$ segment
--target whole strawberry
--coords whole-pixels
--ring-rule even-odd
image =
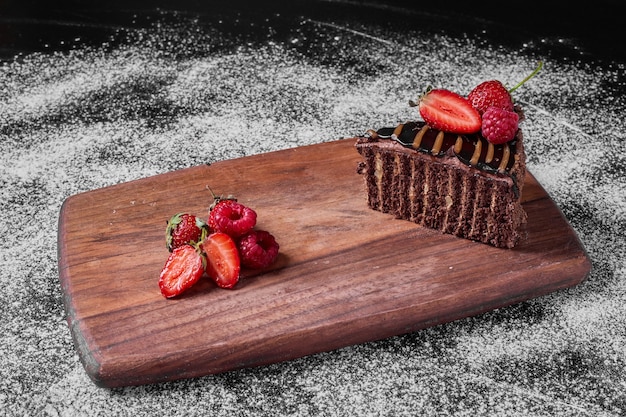
[[[248,268],[257,269],[266,268],[275,262],[278,256],[279,249],[279,245],[276,241],[273,235],[266,231],[260,230],[251,230],[240,238],[238,245],[242,265]]]
[[[166,240],[166,248],[171,252],[176,248],[187,244],[200,242],[208,231],[208,225],[200,218],[188,213],[177,213],[168,220],[165,234]]]
[[[482,83],[475,87],[468,95],[468,99],[472,106],[482,115],[490,107],[495,107],[510,111],[513,111],[514,107],[513,101],[511,95],[504,85],[500,81],[494,80],[490,80]]]
[[[514,111],[510,111],[493,106],[488,108],[487,108],[483,115],[481,131],[483,137],[493,144],[503,144],[513,139],[518,129],[519,116]]]
[[[211,206],[207,222],[209,227],[212,232],[222,232],[234,238],[236,238],[246,233],[256,225],[257,215],[254,210],[236,201],[235,199],[228,198],[226,199],[218,199],[215,204]]]
[[[480,115],[477,110],[473,108],[469,101],[464,97],[456,93],[446,89],[431,89],[421,96],[418,103],[412,101],[408,104],[412,106],[419,106],[419,112],[424,121],[431,127],[435,129],[447,132],[461,134],[471,134],[479,131],[481,126],[481,120]]]
[[[468,95],[468,99],[472,106],[482,115],[490,107],[495,107],[510,111],[514,111],[514,104],[511,94],[533,77],[541,70],[543,63],[540,61],[534,71],[512,88],[508,90],[499,80],[490,80],[481,83],[472,90]]]

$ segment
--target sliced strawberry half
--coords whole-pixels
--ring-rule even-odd
[[[171,252],[160,274],[158,285],[162,294],[165,298],[171,298],[181,294],[196,283],[200,279],[204,272],[205,268],[204,263],[205,263],[204,256],[194,247],[190,245],[184,245],[176,248]]]
[[[241,264],[237,246],[233,239],[228,234],[221,232],[217,232],[209,235],[204,241],[201,246],[207,258],[206,269],[207,274],[211,277],[218,286],[222,288],[233,288],[239,280]]]
[[[479,113],[466,98],[454,92],[444,89],[434,89],[425,93],[419,100],[419,112],[425,122],[433,128],[447,132],[461,134],[468,134],[478,132],[481,127],[481,117]]]

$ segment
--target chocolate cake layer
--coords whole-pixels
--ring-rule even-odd
[[[366,185],[368,206],[374,209],[446,233],[499,247],[512,248],[522,239],[522,226],[526,221],[526,214],[521,205],[520,199],[526,170],[522,134],[519,130],[514,141],[487,151],[482,139],[478,135],[462,136],[445,134],[432,130],[416,147],[414,142],[399,138],[402,131],[406,131],[406,125],[399,125],[391,135],[385,135],[389,130],[382,129],[356,139],[356,149],[365,159],[359,164],[358,172],[364,175]],[[413,138],[424,126],[409,125]]]

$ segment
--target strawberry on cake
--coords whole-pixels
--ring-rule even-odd
[[[526,172],[526,159],[522,133],[517,124],[524,119],[521,107],[514,104],[510,93],[536,74],[541,68],[541,62],[533,73],[512,89],[507,90],[501,82],[494,80],[481,83],[465,97],[446,89],[431,89],[410,105],[418,107],[423,121],[412,121],[393,127],[371,130],[356,139],[356,149],[364,158],[357,171],[365,177],[368,207],[442,232],[503,248],[514,248],[523,237],[523,229],[527,216],[521,204],[521,198]]]

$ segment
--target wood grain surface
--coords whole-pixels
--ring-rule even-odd
[[[89,375],[97,385],[110,387],[145,384],[198,376],[278,362],[413,331],[498,308],[579,284],[592,268],[584,248],[563,215],[530,173],[523,197],[528,216],[528,238],[513,250],[501,249],[442,234],[367,208],[363,179],[355,172],[359,157],[350,138],[336,141],[252,156],[177,171],[74,195],[65,200],[59,218],[58,251],[59,272],[68,321],[78,353]],[[232,290],[219,289],[206,278],[181,297],[168,300],[161,295],[156,281],[168,255],[164,240],[165,222],[174,212],[185,211],[204,216],[212,200],[207,184],[218,194],[232,194],[258,212],[257,228],[269,230],[280,243],[281,257],[270,270],[255,274],[245,271],[239,284]]]

